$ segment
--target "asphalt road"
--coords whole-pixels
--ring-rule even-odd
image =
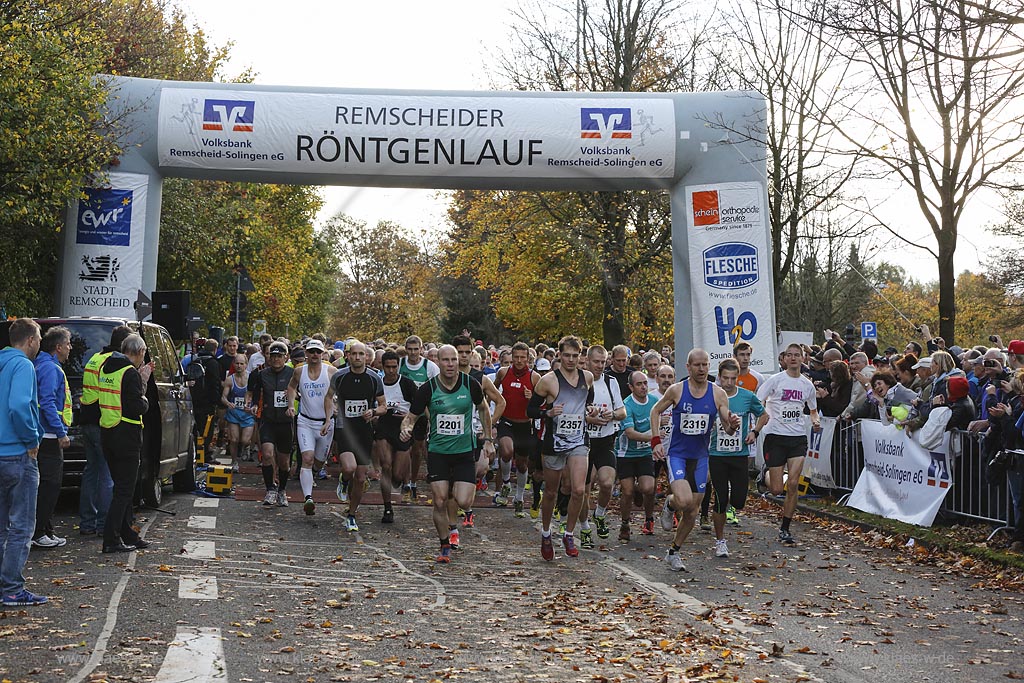
[[[993,681],[1024,674],[1023,596],[975,586],[970,577],[914,563],[904,553],[869,547],[862,539],[799,517],[792,527],[801,544],[790,549],[775,543],[775,508],[760,502],[742,516],[742,527],[727,529],[732,557],[715,559],[710,533],[696,531],[683,553],[689,572],[673,574],[661,560],[670,534],[642,537],[636,524],[629,545],[608,538],[604,547],[568,559],[557,542],[554,562],[542,561],[535,521],[514,518],[510,509],[480,509],[451,565],[435,565],[436,546],[428,506],[396,506],[396,524],[380,524],[380,507],[366,508],[358,535],[343,531],[342,504],[323,505],[309,518],[296,506],[264,509],[261,503],[168,494],[165,506],[177,515],[140,511],[151,549],[125,556],[101,555],[97,539],[77,536],[69,509],[59,530],[70,538],[65,548],[33,551],[26,571],[30,589],[50,596],[50,604],[32,609],[0,611],[0,679],[7,681],[447,681],[673,681],[713,679],[749,681]]]

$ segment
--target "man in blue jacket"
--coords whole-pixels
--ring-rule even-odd
[[[34,320],[24,318],[13,321],[9,329],[10,346],[0,351],[0,596],[4,607],[31,606],[46,603],[49,599],[34,594],[24,588],[23,570],[29,554],[30,542],[35,523],[35,513],[39,473],[36,459],[42,434],[39,416],[36,374],[32,361],[38,353],[41,340],[40,327]]]
[[[39,480],[35,531],[32,538],[32,547],[51,548],[65,546],[66,539],[56,535],[52,523],[53,512],[60,493],[63,473],[63,451],[70,443],[67,430],[72,420],[72,409],[70,389],[61,364],[67,361],[71,350],[71,334],[67,327],[55,326],[48,329],[42,339],[39,352],[34,361],[37,376],[40,416],[43,433],[38,455]]]

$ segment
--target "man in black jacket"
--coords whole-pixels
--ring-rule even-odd
[[[149,405],[146,396],[146,388],[153,369],[152,363],[145,363],[146,344],[140,335],[132,334],[124,339],[120,352],[114,352],[102,365],[99,376],[101,445],[113,482],[113,495],[105,521],[103,547],[103,553],[127,552],[148,547],[149,543],[141,539],[131,525],[132,505],[142,448],[143,417],[148,411]]]
[[[208,339],[198,348],[196,356],[192,361],[201,365],[204,370],[203,378],[193,380],[190,388],[197,435],[205,436],[205,443],[210,445],[216,425],[216,412],[220,402],[223,378],[221,365],[215,356],[218,345],[216,339]],[[207,420],[212,417],[210,429],[206,432]]]

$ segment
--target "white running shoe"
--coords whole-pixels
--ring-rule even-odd
[[[678,572],[681,571],[686,571],[685,565],[683,563],[679,553],[674,553],[670,550],[666,551],[665,560],[668,565],[670,570]]]
[[[268,490],[263,501],[263,506],[271,506],[276,505],[277,501],[277,490]]]
[[[729,552],[726,539],[717,539],[715,543],[715,556],[719,558],[725,558],[729,557]]]
[[[670,504],[671,497],[671,493],[669,496],[666,496],[660,518],[663,530],[669,532],[673,530],[674,526],[674,512]]]
[[[288,507],[289,504],[286,493],[283,491],[277,491],[277,497],[276,502],[278,507]]]
[[[43,548],[52,548],[59,547],[61,544],[55,539],[47,535],[43,535],[36,539],[32,539],[31,544],[32,547]]]

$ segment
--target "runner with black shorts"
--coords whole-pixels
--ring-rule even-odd
[[[721,421],[716,419],[709,450],[709,474],[715,493],[715,507],[712,516],[716,541],[715,546],[715,557],[728,557],[729,553],[724,531],[728,509],[743,509],[747,496],[749,481],[749,449],[768,420],[767,414],[754,393],[737,386],[741,366],[736,360],[727,358],[720,363],[717,375],[717,381],[729,398],[730,410],[741,418],[741,429],[730,436],[721,426]],[[755,427],[748,429],[751,414],[757,418]]]
[[[757,397],[766,407],[770,420],[765,428],[764,455],[768,471],[767,483],[773,495],[781,495],[783,491],[783,471],[787,471],[788,477],[785,487],[786,494],[778,538],[783,544],[791,545],[796,542],[790,531],[790,525],[798,499],[798,488],[808,444],[804,419],[804,407],[809,410],[813,431],[821,431],[820,419],[817,409],[816,392],[812,382],[801,374],[803,350],[798,344],[789,344],[782,357],[785,370],[770,377],[760,384],[757,391]]]
[[[669,387],[664,396],[653,405],[650,414],[652,422],[658,421],[666,408],[672,407],[672,439],[667,452],[672,493],[666,499],[663,514],[665,518],[674,511],[679,517],[674,539],[664,558],[672,571],[686,570],[678,552],[693,528],[708,481],[708,452],[710,435],[717,415],[728,435],[734,434],[740,426],[740,417],[730,411],[728,397],[722,388],[709,382],[710,358],[708,352],[698,348],[688,353],[686,367],[690,377]],[[651,441],[656,459],[666,457],[666,451],[659,435]]]
[[[342,428],[338,431],[341,441],[339,450],[342,467],[342,477],[349,482],[349,508],[345,528],[352,533],[359,530],[356,518],[356,513],[363,494],[367,468],[372,464],[373,419],[385,414],[387,410],[383,382],[376,372],[367,370],[367,348],[361,342],[355,341],[347,346],[347,365],[336,374],[324,399],[325,413],[333,410],[333,400],[337,397]],[[329,425],[325,424],[321,434],[327,435]]]
[[[491,433],[490,412],[480,383],[458,370],[458,354],[454,346],[444,345],[438,351],[439,375],[418,388],[409,412],[403,420],[400,435],[403,440],[411,438],[416,420],[425,413],[428,417],[429,431],[427,469],[433,500],[433,519],[440,543],[440,552],[436,559],[440,563],[451,562],[451,547],[448,534],[448,497],[452,496],[461,507],[470,508],[475,495],[476,465],[473,454],[476,446],[476,437],[471,429],[474,409],[479,411],[483,433]],[[495,455],[492,441],[488,440],[483,442],[483,451],[489,459]]]
[[[510,490],[509,482],[511,465],[514,460],[517,473],[515,493],[513,503],[515,517],[525,517],[524,504],[525,489],[530,470],[529,461],[536,444],[532,420],[526,415],[526,407],[541,376],[529,367],[529,346],[521,341],[513,345],[511,353],[512,365],[499,369],[494,382],[499,388],[506,402],[502,419],[497,422],[497,432],[502,483],[499,493],[506,503]],[[500,499],[495,502],[500,504]]]
[[[468,375],[479,383],[484,393],[485,403],[494,405],[490,423],[493,427],[496,419],[500,419],[505,407],[505,400],[489,378],[483,375],[482,371],[471,368],[474,358],[479,362],[480,356],[473,351],[472,339],[465,335],[459,335],[453,338],[451,345],[455,347],[458,355],[458,368],[460,373]],[[482,443],[493,442],[493,431],[484,432],[482,418],[479,412],[474,411],[472,426],[477,445],[474,454],[476,465],[476,482],[484,478],[491,464],[494,450],[490,451],[491,455],[487,456],[481,447]],[[459,507],[454,497],[448,498],[449,523],[449,542],[453,549],[459,549],[460,540],[457,522]],[[463,527],[472,528],[475,524],[472,501],[469,508],[463,507],[464,515]]]
[[[625,418],[626,414],[618,382],[610,375],[605,373],[608,355],[604,347],[600,345],[591,345],[587,353],[588,368],[594,377],[594,413],[586,418],[590,447],[586,498],[580,512],[583,524],[581,531],[581,546],[585,548],[593,547],[593,542],[586,516],[590,509],[590,483],[595,477],[598,485],[598,493],[594,514],[594,521],[598,536],[602,539],[608,538],[610,533],[607,523],[606,516],[616,478],[616,462],[615,447],[619,422]]]
[[[268,346],[267,367],[253,371],[249,377],[245,404],[251,412],[259,414],[260,460],[266,491],[263,506],[288,507],[285,489],[289,474],[291,453],[293,441],[293,419],[288,413],[287,391],[294,372],[292,368],[285,365],[288,355],[288,346],[282,342],[273,342]]]
[[[630,525],[632,509],[637,497],[644,509],[644,521],[641,529],[643,534],[651,536],[654,532],[653,510],[654,506],[654,463],[651,442],[657,434],[657,427],[652,431],[651,406],[656,402],[648,396],[649,384],[645,373],[639,370],[632,373],[629,383],[630,393],[624,401],[625,417],[620,426],[622,430],[616,462],[616,471],[621,493],[619,501],[621,522],[618,540],[628,542],[631,536]]]
[[[380,482],[381,493],[384,503],[383,523],[393,523],[394,515],[391,497],[393,482],[400,484],[407,479],[410,466],[410,452],[412,440],[401,440],[400,434],[402,421],[409,410],[417,388],[413,381],[399,374],[400,358],[394,351],[388,350],[382,356],[383,381],[387,413],[378,419],[374,434],[374,446],[381,469]]]
[[[437,376],[439,372],[437,364],[423,356],[423,344],[421,338],[415,335],[411,335],[406,340],[404,346],[408,355],[401,359],[399,371],[401,375],[410,379],[419,387],[426,383],[430,379]],[[428,424],[426,419],[421,419],[415,426],[412,437],[413,441],[411,452],[411,469],[403,493],[408,502],[415,502],[417,498],[417,481],[419,474],[421,461],[426,451],[426,443]]]

